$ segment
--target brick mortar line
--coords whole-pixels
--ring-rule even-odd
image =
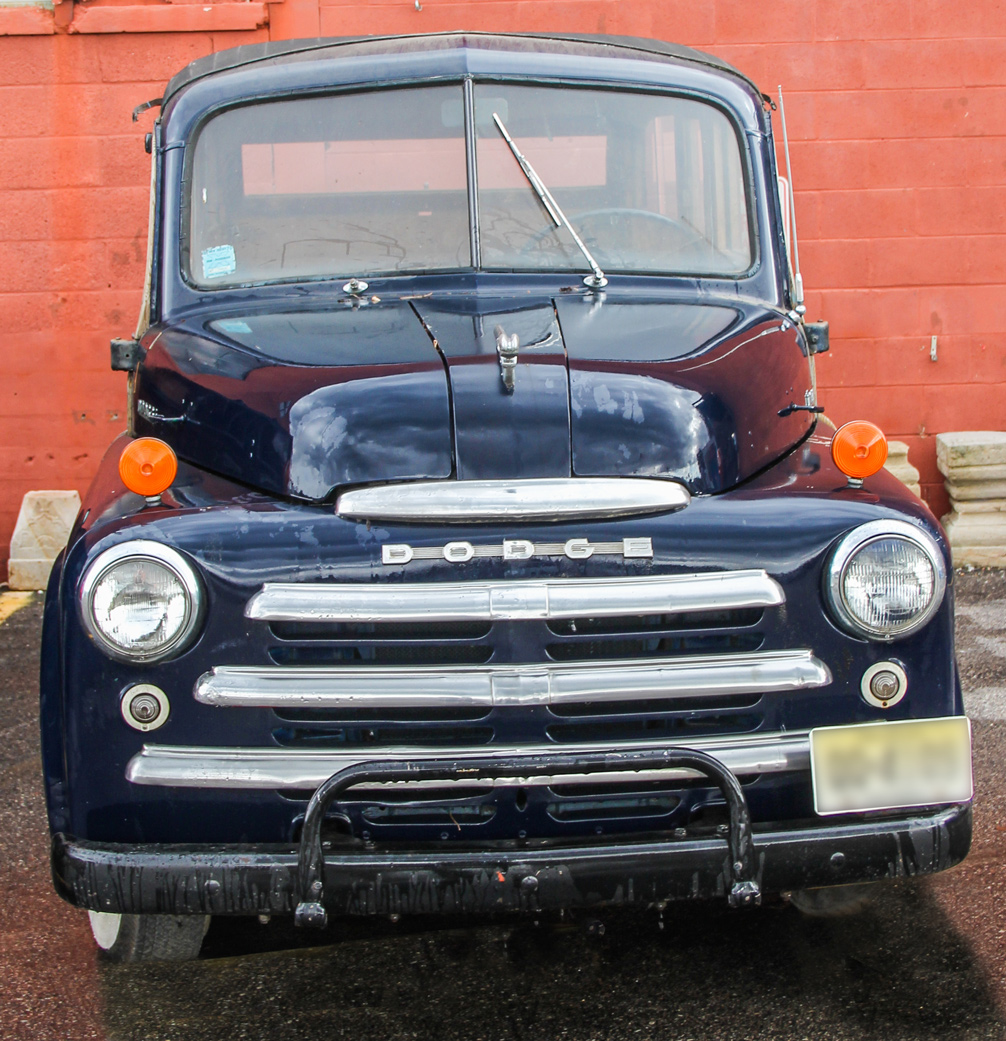
[[[949,383],[937,384],[933,383],[909,384],[899,382],[886,384],[844,385],[823,383],[818,386],[819,395],[823,396],[836,393],[861,394],[865,390],[885,391],[892,388],[919,389],[931,389],[943,392],[966,388],[973,388],[973,384],[967,383]],[[1006,383],[991,383],[985,385],[993,387],[1006,386]],[[950,430],[972,429],[966,426],[957,425]],[[945,431],[935,431],[940,434]]]
[[[919,234],[897,235],[882,235],[842,238],[817,238],[801,235],[801,245],[805,242],[826,243],[853,243],[865,241],[871,241],[881,243],[889,241],[901,241],[907,239],[914,241],[933,242],[955,241],[960,239],[989,238],[1006,238],[1006,226],[1003,231],[980,232],[961,234],[931,235]]]
[[[792,40],[780,41],[776,38],[763,40],[749,39],[730,41],[717,40],[706,46],[717,46],[721,48],[753,46],[761,44],[774,44],[779,47],[798,46],[802,43],[814,43],[844,45],[869,44],[877,46],[900,43],[912,44],[931,41],[951,42],[977,42],[1006,40],[1006,36],[968,36],[958,37],[938,35],[934,36],[885,37],[870,36],[847,38],[840,38],[809,36]],[[336,0],[329,2],[321,1],[319,6],[351,8],[357,6],[349,0]],[[441,6],[464,6],[460,0],[449,0]],[[697,49],[702,49],[703,44],[689,44]],[[535,0],[517,0],[530,5]]]
[[[1006,141],[1006,136],[999,134],[982,134],[964,134],[937,136],[912,135],[903,137],[895,137],[888,135],[874,137],[852,138],[824,137],[799,137],[794,135],[790,136],[790,144],[827,143],[833,142],[870,144],[878,142],[897,144],[916,141],[924,141],[928,143],[945,141],[958,143],[963,140],[998,141]],[[996,89],[1002,90],[1006,87],[1000,87]]]
[[[889,292],[896,291],[911,292],[921,289],[958,289],[963,291],[972,288],[1006,288],[1006,281],[992,282],[967,282],[958,281],[949,283],[943,282],[935,282],[889,285],[837,285],[825,286],[809,283],[805,285],[806,292],[852,293],[873,292]],[[1002,327],[989,330],[981,330],[982,333],[997,331],[1002,331]]]
[[[831,245],[851,245],[863,243],[876,243],[879,247],[886,243],[905,242],[938,244],[949,242],[994,239],[1006,239],[1006,226],[1002,232],[971,232],[941,235],[925,235],[917,234],[865,236],[842,238],[821,238],[800,234],[800,245],[814,244]],[[41,244],[48,247],[86,245],[96,247],[108,244],[132,245],[136,240],[135,236],[112,238],[97,236],[82,238],[45,237],[35,238],[5,238],[0,235],[0,246]],[[142,258],[129,263],[142,266],[145,262]],[[949,285],[967,285],[976,283],[956,282]],[[334,281],[345,276],[333,276]],[[985,284],[1002,284],[998,283],[980,283]]]
[[[927,187],[923,185],[916,185],[905,187],[875,187],[858,189],[846,188],[796,188],[795,193],[797,199],[810,195],[823,196],[841,194],[860,196],[864,194],[872,193],[936,191],[951,192],[957,192],[961,186],[957,185],[944,185],[932,187]],[[979,188],[985,187],[991,190],[1000,190],[1006,193],[1006,182],[1000,185],[996,184],[972,186]]]
[[[911,291],[927,289],[944,289],[951,288],[965,290],[969,288],[979,289],[998,288],[1006,288],[1006,282],[962,281],[951,283],[940,283],[920,282],[889,284],[862,284],[822,286],[808,281],[805,285],[806,292],[876,292]],[[1006,331],[1006,326],[1000,326],[993,329],[979,330],[983,335],[998,332]],[[803,264],[805,271],[807,266]]]

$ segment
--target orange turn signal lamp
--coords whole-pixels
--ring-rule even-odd
[[[845,424],[837,430],[833,437],[831,448],[833,460],[838,469],[853,481],[859,483],[865,478],[877,473],[885,464],[888,453],[887,440],[880,428],[868,421],[856,420]]]
[[[119,462],[119,474],[126,487],[131,491],[150,499],[157,499],[173,482],[177,473],[177,458],[173,450],[160,439],[145,437],[130,442],[122,452]]]

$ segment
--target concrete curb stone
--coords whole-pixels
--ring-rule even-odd
[[[24,496],[11,541],[8,568],[8,584],[11,590],[29,590],[44,589],[54,560],[66,544],[71,529],[80,507],[80,497],[76,490],[41,490],[27,492]]]

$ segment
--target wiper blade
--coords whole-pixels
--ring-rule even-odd
[[[593,274],[584,277],[583,283],[592,288],[598,289],[607,285],[608,280],[597,262],[571,224],[545,184],[541,180],[531,164],[520,151],[497,113],[493,112],[493,119],[505,141],[521,168],[530,185],[537,195],[556,226],[565,226],[570,233],[575,243],[589,264]]]

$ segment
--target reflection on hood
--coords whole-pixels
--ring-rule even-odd
[[[442,370],[411,372],[357,380],[321,388],[299,399],[291,408],[289,418],[292,446],[289,469],[290,491],[310,499],[323,499],[334,487],[385,479],[402,479],[450,476],[451,466],[448,440],[444,438],[450,420],[446,410],[433,407],[443,383]]]
[[[571,398],[575,428],[590,427],[589,436],[574,438],[573,469],[579,475],[607,475],[624,471],[640,476],[672,476],[692,487],[725,487],[737,481],[737,445],[733,425],[720,399],[649,376],[615,372],[578,371],[570,374]]]
[[[655,476],[683,482],[693,494],[714,494],[736,485],[781,457],[807,433],[814,418],[787,406],[805,403],[811,380],[797,331],[784,314],[743,300],[694,302],[581,293],[553,297],[532,292],[509,298],[476,290],[403,300],[330,302],[324,307],[293,299],[275,312],[205,314],[168,328],[151,330],[135,380],[133,422],[136,434],[164,437],[185,461],[273,494],[323,501],[342,486],[422,479],[514,479],[570,476]],[[497,348],[499,332],[520,343],[511,390],[503,384]]]

